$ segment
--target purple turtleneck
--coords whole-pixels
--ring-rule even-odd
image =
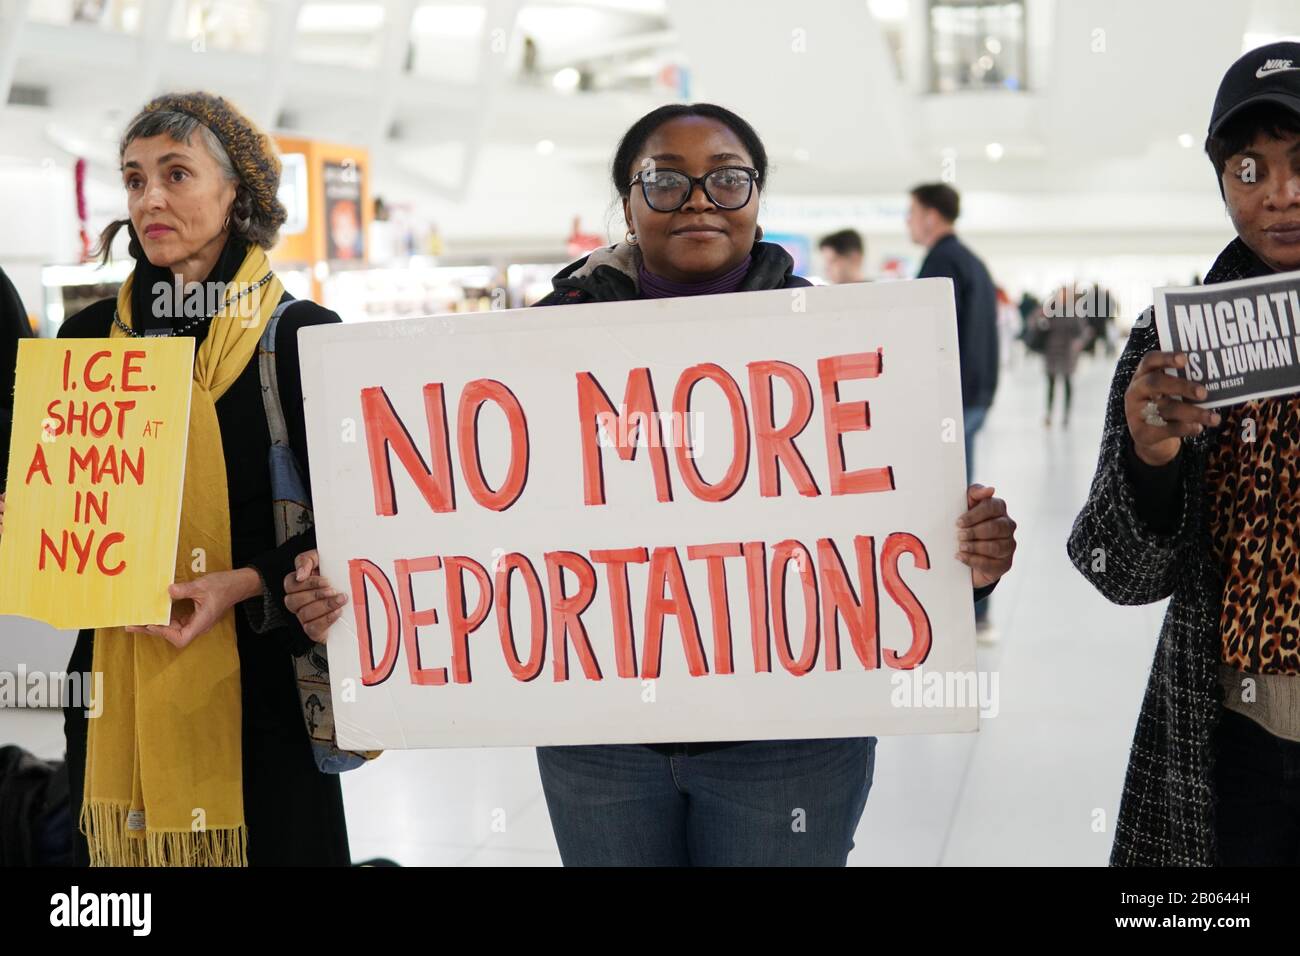
[[[721,276],[705,281],[684,283],[670,280],[654,274],[647,270],[643,262],[639,265],[639,285],[641,298],[658,298],[736,292],[752,265],[752,257],[747,255],[744,260],[731,270]]]

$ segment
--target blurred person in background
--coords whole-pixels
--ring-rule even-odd
[[[835,284],[851,283],[867,281],[864,274],[864,262],[865,246],[861,234],[853,229],[844,229],[824,236],[818,244],[823,260],[823,274],[828,283]]]
[[[1290,393],[1207,410],[1196,405],[1209,394],[1202,384],[1165,373],[1187,365],[1186,353],[1161,351],[1150,308],[1135,325],[1113,375],[1096,475],[1068,542],[1068,554],[1081,573],[1109,600],[1125,606],[1169,601],[1132,744],[1111,854],[1113,866],[1300,865],[1300,621],[1300,396]],[[1248,52],[1228,69],[1217,92],[1205,147],[1236,234],[1204,277],[1207,285],[1300,269],[1300,42],[1277,42]]]
[[[1029,292],[1025,291],[1017,304],[1017,308],[1020,315],[1019,338],[1023,341],[1027,341],[1032,321],[1042,308],[1042,302]]]
[[[1004,289],[998,285],[996,289],[997,303],[997,318],[999,337],[999,364],[1010,366],[1018,363],[1019,352],[1016,344],[1018,340],[1021,321],[1018,309]]]
[[[993,402],[998,381],[999,363],[997,300],[994,283],[986,265],[955,235],[955,223],[960,214],[960,197],[956,190],[945,183],[921,184],[913,188],[906,222],[911,240],[928,250],[916,278],[945,277],[952,280],[955,298],[963,409],[965,453],[968,485],[973,479],[975,439]],[[994,643],[997,638],[990,621],[988,600],[981,600],[975,608],[978,641],[987,644]]]
[[[1068,427],[1072,398],[1072,380],[1079,357],[1089,332],[1088,320],[1078,314],[1075,304],[1077,300],[1075,287],[1066,285],[1060,288],[1051,296],[1038,318],[1041,328],[1041,338],[1047,384],[1044,426],[1051,427],[1057,379],[1062,383],[1062,425]]]
[[[1118,306],[1113,295],[1109,290],[1097,283],[1088,283],[1085,290],[1083,312],[1077,312],[1085,317],[1087,328],[1084,349],[1089,355],[1095,355],[1099,343],[1104,354],[1109,357],[1115,355],[1115,348],[1110,336],[1111,329],[1118,316]]]

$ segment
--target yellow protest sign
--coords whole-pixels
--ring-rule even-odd
[[[3,534],[0,538],[0,612],[41,620],[61,629],[168,623],[171,605],[167,589],[174,579],[195,341],[190,338],[23,340],[19,345]]]

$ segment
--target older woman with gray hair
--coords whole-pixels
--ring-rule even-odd
[[[65,710],[69,768],[80,861],[106,865],[347,865],[349,855],[339,778],[317,770],[300,700],[293,659],[312,644],[283,606],[283,581],[297,553],[315,546],[307,521],[290,538],[277,522],[269,463],[274,435],[286,439],[305,482],[307,454],[296,335],[305,326],[340,321],[336,315],[310,302],[293,302],[266,259],[286,215],[276,196],[281,165],[269,138],[227,101],[205,93],[158,96],[129,122],[119,150],[128,217],[107,227],[99,244],[106,259],[114,236],[125,227],[135,268],[115,299],[103,300],[68,318],[58,334],[65,338],[188,336],[196,339],[186,466],[170,625],[81,630],[68,670],[104,673],[103,713],[89,721],[81,709]],[[266,378],[278,389],[281,421],[263,395]]]

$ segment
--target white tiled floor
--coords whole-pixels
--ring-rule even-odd
[[[1093,472],[1112,360],[1101,359],[1079,367],[1074,420],[1068,430],[1043,428],[1041,365],[1033,359],[1004,371],[996,405],[978,442],[976,479],[996,486],[1019,524],[1016,568],[996,591],[992,612],[1002,643],[980,653],[980,668],[998,673],[1001,711],[974,735],[880,739],[875,780],[850,860],[854,865],[1019,864],[1103,865],[1107,859],[1129,741],[1164,607],[1122,608],[1109,605],[1069,566],[1064,544]],[[373,765],[343,776],[353,859],[386,856],[406,865],[555,865],[558,860],[532,749],[389,752]],[[51,757],[62,749],[58,715],[0,711],[0,742],[17,742]]]

